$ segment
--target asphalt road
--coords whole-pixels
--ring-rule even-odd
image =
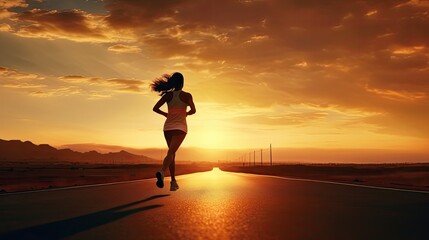
[[[154,179],[107,185],[7,195],[0,197],[0,239],[173,239],[429,239],[429,194],[360,187],[247,174],[229,173],[215,169],[210,172],[190,174],[177,177],[180,188],[177,192],[169,192],[169,178],[164,189],[156,188]]]

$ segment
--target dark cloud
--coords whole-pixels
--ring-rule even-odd
[[[39,24],[50,30],[61,30],[65,32],[71,33],[84,34],[92,34],[93,32],[86,24],[86,17],[84,12],[78,10],[70,11],[44,10],[36,9],[35,9],[21,13],[18,17],[19,20],[34,22]]]
[[[16,15],[16,13],[12,11],[9,10],[12,8],[23,8],[28,7],[28,5],[25,0],[7,0],[5,1],[0,1],[0,20],[12,17]]]
[[[79,41],[80,40],[105,41],[106,37],[100,30],[95,27],[90,27],[91,24],[90,19],[90,15],[82,11],[77,10],[67,11],[32,9],[32,10],[20,13],[16,18],[26,24],[18,28],[17,33],[22,36],[33,37],[62,38],[66,38]]]
[[[129,41],[133,39],[133,37],[126,33],[114,30],[105,20],[106,16],[102,15],[92,14],[78,9],[66,10],[54,10],[33,9],[17,13],[15,13],[11,19],[10,25],[8,31],[23,37],[57,39],[66,39],[79,42],[94,42],[98,43],[105,42],[116,42]]]
[[[180,3],[186,1],[174,0],[143,1],[129,0],[122,1],[106,1],[106,8],[111,14],[107,17],[107,21],[114,27],[121,28],[136,28],[150,25],[156,19],[160,17],[173,15],[175,11],[174,7]]]

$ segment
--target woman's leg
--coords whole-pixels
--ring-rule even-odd
[[[173,135],[171,131],[166,131],[165,133],[164,131],[164,136],[166,140],[168,148],[169,147],[170,147],[171,140]],[[170,163],[170,174],[172,179],[174,175],[175,176],[174,168],[172,172],[171,165]],[[174,158],[175,158],[173,155],[173,160],[174,162]]]
[[[169,149],[167,155],[164,159],[163,165],[162,167],[162,171],[165,171],[170,165],[175,163],[175,154],[178,149],[185,138],[186,137],[186,133],[182,133],[184,134],[175,134],[171,136],[170,144],[169,145]],[[173,165],[173,172],[175,170]],[[166,137],[167,138],[170,136]]]
[[[173,160],[169,166],[170,176],[172,181],[175,181],[175,153],[173,156]],[[172,132],[166,131],[168,132],[164,132],[164,134],[167,144],[168,148],[170,145],[170,143],[173,135]]]
[[[171,177],[171,181],[176,181],[175,176],[175,153],[173,156],[173,159],[169,166],[170,175]]]

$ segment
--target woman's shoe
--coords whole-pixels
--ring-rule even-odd
[[[157,187],[162,188],[164,187],[164,177],[162,172],[161,171],[157,171],[159,172],[156,172],[156,176],[157,180],[156,185]]]
[[[179,186],[176,181],[171,181],[170,186],[170,191],[175,191],[179,189]]]

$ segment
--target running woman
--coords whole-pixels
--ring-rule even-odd
[[[182,74],[178,72],[171,75],[165,74],[161,77],[154,80],[151,85],[152,90],[160,93],[161,99],[157,102],[153,108],[153,111],[166,117],[166,119],[163,130],[164,130],[164,134],[168,147],[168,152],[163,162],[162,168],[156,174],[157,181],[156,184],[159,188],[164,188],[164,174],[167,168],[169,168],[171,178],[170,191],[176,191],[179,187],[175,178],[175,154],[178,149],[185,138],[187,133],[187,126],[186,117],[189,115],[195,114],[196,110],[191,94],[182,90],[184,83],[184,78]],[[161,110],[160,109],[166,102],[168,106],[168,113]],[[189,111],[187,111],[187,106],[191,107]]]

